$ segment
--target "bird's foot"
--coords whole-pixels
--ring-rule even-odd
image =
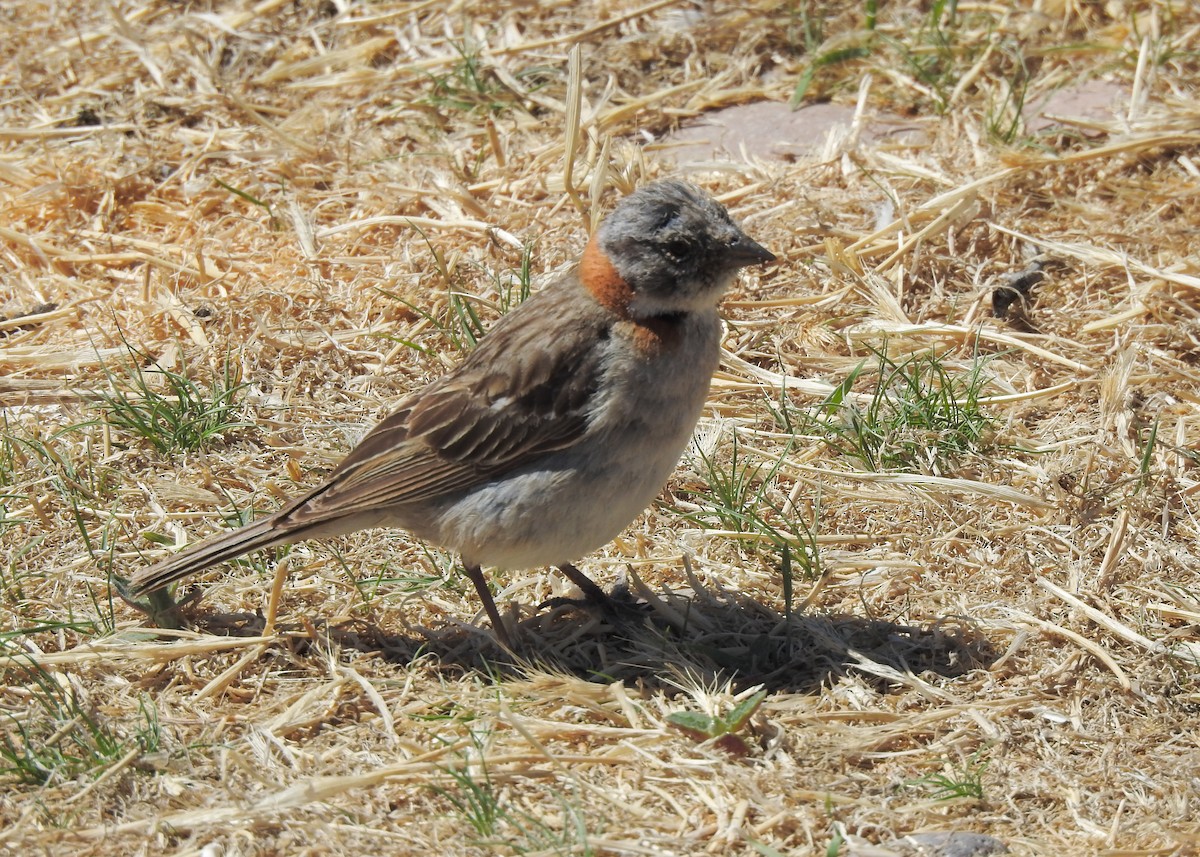
[[[625,582],[619,582],[611,591],[607,593],[589,579],[590,587],[580,586],[582,597],[557,596],[545,600],[538,605],[538,610],[551,610],[565,607],[602,612],[613,617],[636,613],[640,614],[644,609],[645,605],[637,600]]]

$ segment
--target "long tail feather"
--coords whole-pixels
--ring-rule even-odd
[[[277,526],[278,520],[287,509],[281,512],[262,518],[231,532],[214,536],[194,546],[135,573],[129,581],[128,593],[136,598],[164,587],[193,573],[252,551],[298,540],[295,528]]]

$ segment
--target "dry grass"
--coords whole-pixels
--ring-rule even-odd
[[[1200,12],[1185,0],[1124,3],[959,4],[958,20],[933,29],[927,3],[882,3],[875,35],[863,29],[866,2],[495,4],[310,2],[30,2],[0,9],[0,367],[0,665],[0,850],[16,854],[210,853],[864,854],[912,831],[972,830],[1001,838],[1015,854],[1200,854],[1200,479],[1200,269]],[[700,111],[762,99],[786,101],[811,68],[806,96],[905,115],[922,130],[919,140],[859,143],[853,133],[795,161],[711,164],[688,174],[720,195],[785,264],[746,276],[728,303],[727,355],[693,454],[655,507],[584,567],[608,582],[620,577],[650,605],[642,625],[532,608],[566,587],[546,569],[496,577],[500,599],[520,611],[529,659],[513,664],[472,621],[478,604],[450,558],[390,531],[292,548],[279,637],[256,636],[270,574],[263,559],[205,575],[193,631],[160,633],[112,595],[108,581],[311,483],[401,396],[454,361],[470,339],[457,323],[465,294],[485,326],[515,297],[525,253],[537,275],[566,267],[612,199],[644,179],[679,171],[646,144]],[[927,427],[909,467],[872,471],[846,446],[847,407],[868,408],[876,371],[931,352],[947,378],[965,378],[983,357],[976,445],[939,456],[945,428]],[[242,422],[197,448],[164,453],[105,414],[104,395],[164,391],[165,371],[206,389],[229,368]],[[1114,82],[1127,94],[1119,113],[1025,135],[1012,112],[1074,81]],[[676,711],[723,715],[761,686],[770,694],[743,730],[748,755],[729,754],[668,725]],[[1044,279],[996,318],[992,294],[1042,253]],[[819,406],[861,363],[865,367],[840,408]],[[741,490],[723,513],[711,484]]]

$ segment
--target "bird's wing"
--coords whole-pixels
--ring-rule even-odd
[[[548,338],[545,323],[531,323],[539,312],[556,315],[563,304],[535,298],[498,323],[459,367],[414,395],[364,437],[321,486],[298,501],[284,517],[291,519],[339,517],[380,507],[420,501],[466,489],[577,441],[586,429],[598,387],[609,320],[567,312]],[[569,289],[561,297],[576,297]]]

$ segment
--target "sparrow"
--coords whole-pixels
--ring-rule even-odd
[[[661,491],[692,436],[719,361],[722,327],[717,305],[742,267],[775,261],[774,255],[743,232],[720,203],[693,185],[676,180],[649,183],[622,199],[591,237],[577,264],[499,320],[460,365],[410,396],[361,440],[321,484],[266,517],[206,540],[133,574],[123,593],[134,598],[154,592],[190,574],[254,550],[373,527],[401,527],[421,539],[458,552],[499,641],[511,643],[482,571],[484,566],[513,570],[554,565],[592,602],[605,605],[610,596],[571,563],[617,537]]]

